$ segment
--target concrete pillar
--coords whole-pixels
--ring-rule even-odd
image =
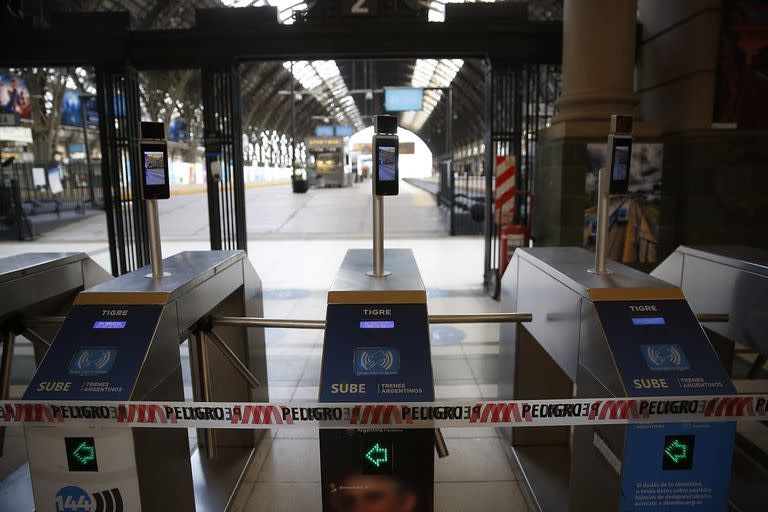
[[[633,115],[635,119],[634,133],[637,138],[648,140],[657,138],[661,132],[657,126],[641,122],[638,118],[637,106],[638,102],[634,90],[637,0],[565,0],[561,97],[555,102],[559,113],[553,118],[551,126],[539,132],[537,145],[534,190],[536,200],[533,233],[538,245],[582,245],[584,232],[585,174],[587,169],[586,146],[592,142],[604,142],[607,138],[611,114]]]
[[[564,13],[562,93],[556,104],[560,112],[554,119],[553,124],[571,121],[590,121],[605,122],[613,113],[632,114],[637,103],[633,91],[636,16],[637,0],[565,0]]]
[[[539,134],[539,138],[552,139],[568,137],[590,137],[605,136],[611,114],[637,115],[636,109],[638,101],[634,92],[634,78],[637,0],[564,0],[564,29],[561,97],[555,102],[559,112],[553,119],[551,127],[544,130]],[[639,135],[657,135],[658,129],[640,124],[635,132]]]

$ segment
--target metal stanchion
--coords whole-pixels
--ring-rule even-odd
[[[608,275],[613,273],[607,269],[607,249],[609,222],[610,194],[609,190],[610,186],[610,176],[608,167],[602,167],[599,172],[598,187],[597,212],[597,223],[594,273],[598,275]]]
[[[162,254],[160,237],[159,216],[157,200],[146,200],[146,205],[150,258],[152,273],[146,275],[147,278],[160,279],[171,274],[163,272]]]

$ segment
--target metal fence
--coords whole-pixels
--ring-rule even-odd
[[[16,163],[0,169],[0,233],[3,237],[23,240],[32,238],[34,234],[32,227],[36,216],[50,216],[59,218],[66,212],[84,213],[87,208],[102,207],[101,166],[97,160],[89,166],[84,162],[76,162],[65,164],[55,163]]]
[[[484,206],[486,198],[486,184],[484,174],[477,158],[472,159],[460,159],[439,162],[439,177],[438,202],[441,207],[449,209],[450,235],[472,235],[483,234],[484,228],[482,219]]]
[[[554,101],[559,96],[561,71],[559,65],[539,64],[529,64],[521,66],[498,66],[492,69],[486,80],[487,116],[490,120],[486,137],[486,167],[493,167],[497,156],[515,155],[517,164],[515,183],[517,193],[514,223],[530,227],[535,199],[531,193],[534,176],[536,144],[539,130],[548,126],[555,113]],[[503,271],[500,267],[500,229],[491,206],[487,206],[485,238],[485,284],[492,297],[498,297],[500,280]],[[493,189],[496,179],[486,177],[489,189],[489,204],[493,204]]]

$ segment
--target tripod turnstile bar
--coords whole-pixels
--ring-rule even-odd
[[[204,332],[207,336],[220,351],[230,363],[250,385],[252,388],[260,387],[261,383],[250,371],[224,341],[212,329]]]
[[[210,378],[208,354],[208,349],[205,337],[205,333],[201,330],[194,333],[195,350],[193,353],[195,356],[193,363],[196,367],[199,381],[197,390],[199,391],[201,401],[207,402],[211,401]],[[198,439],[202,436],[206,459],[213,459],[216,455],[216,432],[212,429],[205,428],[203,429],[198,429]]]
[[[27,328],[22,334],[27,338],[33,343],[37,343],[43,346],[46,350],[50,348],[50,343],[30,328]]]
[[[254,317],[239,317],[224,316],[212,318],[212,324],[217,325],[224,325],[250,327],[283,328],[310,329],[325,329],[327,323],[323,320],[291,319],[274,319]],[[428,323],[433,324],[492,323],[530,322],[533,316],[529,313],[489,313],[487,314],[434,315],[428,315]]]

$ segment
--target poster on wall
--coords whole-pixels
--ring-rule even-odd
[[[97,109],[96,98],[91,96],[83,99],[76,90],[67,89],[64,93],[62,102],[61,121],[61,125],[65,126],[81,128],[83,123],[83,114],[81,104],[82,99],[86,102],[85,107],[86,119],[88,127],[94,129],[98,127],[98,113]]]
[[[629,194],[625,196],[612,196],[609,209],[608,257],[625,264],[648,263],[656,263],[660,213],[663,166],[663,143],[634,143],[632,149],[629,188]],[[594,251],[597,226],[597,210],[596,203],[597,193],[598,171],[605,163],[607,155],[607,144],[587,144],[587,160],[583,242],[583,247]]]
[[[20,77],[3,73],[0,73],[0,111],[7,113],[15,113],[22,119],[31,120],[31,113],[30,96],[27,81]]]

